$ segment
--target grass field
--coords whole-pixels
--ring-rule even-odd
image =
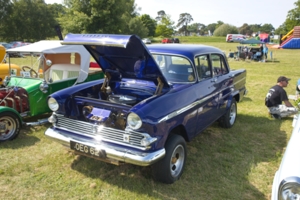
[[[57,143],[51,141],[44,136],[44,132],[49,125],[33,127],[25,127],[17,139],[0,144],[0,199],[110,199],[123,199],[180,200],[205,199],[232,199],[255,200],[270,199],[271,190],[274,174],[278,168],[286,146],[292,131],[292,117],[281,120],[275,120],[268,117],[264,101],[265,96],[269,88],[276,84],[277,76],[284,75],[292,79],[286,90],[288,94],[294,94],[297,80],[300,76],[298,71],[300,62],[300,50],[268,49],[273,52],[274,61],[265,63],[259,62],[240,61],[228,60],[232,69],[247,68],[247,88],[249,92],[242,102],[238,104],[238,115],[236,123],[231,129],[221,129],[216,122],[210,127],[188,144],[188,156],[185,170],[180,180],[171,185],[167,185],[155,182],[151,178],[150,168],[131,165],[116,166],[73,154],[65,149]],[[181,39],[182,43],[201,43],[218,47],[227,53],[229,49],[235,50],[238,43],[227,43],[222,40],[216,42],[207,36],[207,41],[194,41]]]

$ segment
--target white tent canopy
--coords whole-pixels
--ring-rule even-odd
[[[80,54],[81,60],[80,66],[81,68],[77,81],[78,83],[82,82],[86,79],[88,75],[90,59],[90,55],[83,45],[62,45],[60,40],[41,40],[43,41],[35,42],[35,43],[19,47],[8,49],[7,50],[7,54],[14,53],[23,53],[38,54],[36,53],[43,54],[51,54],[72,53],[76,53]]]

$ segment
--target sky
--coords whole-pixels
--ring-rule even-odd
[[[204,0],[200,1],[194,0],[134,0],[138,7],[142,9],[138,12],[141,14],[147,14],[154,18],[157,16],[157,12],[161,10],[165,11],[166,14],[171,16],[171,19],[176,26],[181,13],[187,13],[191,14],[193,21],[189,24],[196,23],[201,23],[205,25],[216,23],[219,21],[235,26],[240,27],[245,23],[249,24],[272,24],[275,29],[276,29],[283,24],[289,11],[297,7],[293,4],[298,0],[248,0],[250,1],[242,0]],[[45,0],[46,3],[62,3],[64,0]]]

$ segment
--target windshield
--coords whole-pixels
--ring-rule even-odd
[[[183,57],[178,56],[174,55],[166,55],[154,54],[152,55],[167,81],[173,83],[191,83],[195,81],[195,76],[194,72],[193,67],[189,60]]]
[[[54,54],[34,53],[35,54],[29,53],[20,53],[16,54],[10,55],[10,63],[17,64],[21,70],[21,74],[12,73],[11,76],[19,76],[29,78],[40,78],[44,79],[48,82],[58,81],[70,78],[77,78],[79,74],[80,68],[81,58],[80,54],[76,53],[58,53]]]

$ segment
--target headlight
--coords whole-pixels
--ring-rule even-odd
[[[129,127],[135,130],[140,128],[142,126],[142,122],[140,118],[137,114],[133,113],[130,113],[127,118],[127,123]]]
[[[59,107],[59,105],[55,99],[51,97],[48,99],[48,104],[49,108],[53,111],[57,111]]]
[[[300,178],[298,177],[289,177],[282,181],[279,187],[278,195],[278,199],[281,200],[289,200],[300,199]]]
[[[48,91],[49,86],[48,85],[44,79],[43,81],[40,85],[39,87],[40,89],[43,93],[47,93]]]

